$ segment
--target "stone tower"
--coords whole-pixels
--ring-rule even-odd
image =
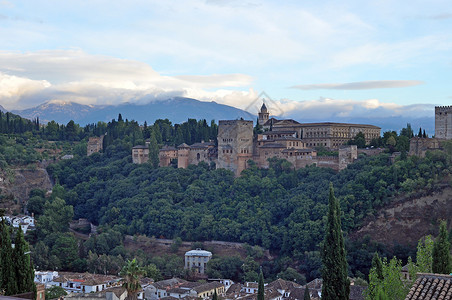
[[[190,146],[188,146],[185,142],[177,147],[178,164],[178,168],[187,168],[189,164],[188,158],[189,159]]]
[[[258,121],[259,125],[263,126],[269,119],[269,113],[265,104],[266,103],[263,103],[260,112],[258,114]]]
[[[253,121],[239,120],[220,120],[218,130],[218,162],[216,167],[228,169],[234,172],[237,177],[246,168],[248,160],[252,158],[253,152]]]
[[[438,106],[440,107],[435,107],[435,137],[441,139],[452,139],[452,106]]]

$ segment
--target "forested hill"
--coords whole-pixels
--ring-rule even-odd
[[[65,201],[74,207],[74,218],[87,218],[94,223],[104,225],[122,233],[171,238],[179,237],[186,241],[216,240],[245,242],[262,246],[282,255],[286,255],[297,260],[309,271],[317,267],[310,265],[318,256],[319,244],[323,237],[324,217],[326,213],[328,184],[332,182],[343,211],[342,221],[344,231],[348,232],[360,225],[363,219],[391,201],[392,197],[401,193],[412,193],[427,194],[438,188],[440,183],[448,178],[450,157],[442,152],[432,152],[424,159],[405,157],[391,165],[388,154],[372,157],[363,156],[345,170],[337,173],[331,170],[314,167],[294,170],[287,161],[273,159],[269,169],[260,169],[253,167],[244,171],[241,177],[235,178],[231,172],[222,169],[213,170],[207,165],[191,166],[187,169],[165,168],[153,168],[150,164],[136,165],[131,162],[130,145],[118,139],[114,144],[110,145],[103,154],[96,153],[88,157],[80,157],[49,166],[48,170],[66,189]],[[370,245],[368,241],[349,245],[351,272],[366,272],[376,245]]]

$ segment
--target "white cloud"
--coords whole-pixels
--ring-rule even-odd
[[[162,76],[146,64],[141,62],[104,56],[90,55],[80,50],[57,50],[53,51],[42,51],[23,53],[0,51],[0,71],[2,76],[0,83],[0,103],[4,104],[8,109],[18,109],[36,105],[49,100],[66,100],[86,104],[116,104],[124,102],[136,102],[149,101],[163,97],[178,96],[203,95],[209,98],[213,97],[214,92],[206,93],[203,89],[212,89],[248,86],[252,80],[250,76],[242,74],[184,75],[186,76]],[[220,91],[219,94],[225,95],[234,91]]]
[[[335,83],[317,84],[313,84],[297,85],[290,87],[292,88],[304,90],[328,89],[347,90],[358,90],[371,89],[394,88],[398,88],[414,86],[419,85],[424,83],[418,80],[380,80],[378,81],[367,81],[344,83]]]

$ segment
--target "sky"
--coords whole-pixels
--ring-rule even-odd
[[[359,117],[374,116],[433,117],[434,105],[452,105],[452,7],[450,0],[410,1],[385,0],[377,1],[278,1],[193,0],[177,1],[129,0],[125,1],[81,0],[16,0],[0,0],[0,104],[7,109],[24,109],[48,101],[72,101],[84,104],[115,104],[181,96],[227,104],[254,112],[264,96],[274,114],[287,115],[305,111],[309,116],[327,120],[331,116]]]

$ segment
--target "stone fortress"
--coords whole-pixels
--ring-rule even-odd
[[[320,123],[300,123],[291,119],[279,120],[271,117],[264,102],[258,115],[258,122],[264,131],[258,134],[253,133],[253,121],[243,120],[219,120],[217,147],[213,141],[197,143],[192,145],[182,144],[177,147],[165,146],[159,151],[160,167],[168,166],[176,159],[179,168],[185,168],[191,164],[198,164],[199,162],[214,163],[217,168],[223,168],[231,170],[237,176],[249,166],[249,161],[254,161],[258,167],[266,168],[270,165],[268,159],[273,157],[285,159],[298,169],[314,164],[320,167],[328,167],[337,170],[342,170],[357,158],[357,146],[344,146],[347,141],[354,138],[361,131],[364,135],[367,143],[380,136],[381,128],[371,125],[335,123],[328,122]],[[339,156],[317,156],[317,151],[312,147],[324,147],[330,150],[335,150],[339,151]]]
[[[413,137],[410,141],[410,146],[409,155],[415,155],[421,157],[425,157],[426,152],[430,150],[442,149],[441,142],[452,139],[452,106],[435,106],[435,134],[433,138]]]

